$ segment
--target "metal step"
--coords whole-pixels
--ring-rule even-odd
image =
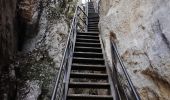
[[[96,74],[92,73],[79,73],[75,72],[77,73],[73,72],[75,73],[71,72],[70,77],[71,78],[81,78],[92,79],[96,79],[107,80],[108,79],[108,75],[106,74],[100,74],[94,73]]]
[[[88,26],[98,26],[98,23],[88,23]]]
[[[96,20],[90,19],[92,20],[88,20],[88,22],[99,22],[99,20],[97,18]]]
[[[89,32],[99,32],[98,28],[97,30],[93,29],[92,29],[88,29]]]
[[[87,20],[89,21],[99,21],[99,19],[91,18],[89,19]]]
[[[88,24],[98,24],[98,22],[88,22]]]
[[[94,43],[82,42],[77,42],[76,41],[75,46],[81,47],[79,46],[84,47],[99,47],[100,49],[101,45],[100,43]]]
[[[72,66],[72,70],[84,70],[97,71],[106,71],[106,67],[102,65],[95,65],[83,64],[79,64],[73,63]]]
[[[94,12],[95,14],[95,10],[93,9],[89,9],[88,12]]]
[[[95,43],[99,43],[101,42],[97,39],[86,39],[82,38],[78,38],[77,37],[76,42],[84,42]]]
[[[110,84],[108,83],[100,83],[94,82],[96,83],[92,82],[70,82],[69,84],[69,88],[89,88],[102,89],[109,89],[110,88]]]
[[[99,23],[98,22],[100,21],[96,20],[92,20],[88,21],[88,23],[95,22]]]
[[[99,41],[99,36],[93,36],[85,35],[81,35],[77,34],[77,38],[81,38],[90,39],[98,39]]]
[[[92,29],[96,30],[99,30],[97,26],[95,27],[88,27],[89,30],[94,30]]]
[[[75,52],[91,52],[102,53],[102,49],[101,48],[91,47],[77,47],[79,46],[75,47]]]
[[[89,27],[88,25],[88,28],[97,29],[98,29],[98,26],[94,27]]]
[[[94,11],[88,11],[88,13],[92,14],[96,12]]]
[[[77,57],[73,57],[73,63],[83,64],[87,64],[100,65],[104,65],[104,59],[94,58],[85,58]]]
[[[89,95],[75,94],[70,94],[67,96],[67,100],[113,100],[113,97],[110,95]]]
[[[97,28],[91,27],[89,28],[87,29],[89,30],[100,30]]]
[[[89,25],[87,26],[89,27],[98,27],[98,24],[91,24]]]
[[[99,16],[88,16],[88,19],[99,19]]]
[[[85,35],[94,36],[98,36],[100,34],[97,32],[78,32],[77,35]]]
[[[88,19],[89,18],[94,18],[95,17],[99,18],[99,15],[94,13],[91,13],[87,15],[89,15]]]
[[[77,57],[90,58],[103,58],[103,54],[102,53],[98,53],[88,52],[74,52],[74,55],[72,56]]]

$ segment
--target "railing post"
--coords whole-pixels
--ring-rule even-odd
[[[86,30],[87,33],[88,29],[88,1],[86,4],[86,15],[87,13],[86,20],[86,27],[87,25]]]

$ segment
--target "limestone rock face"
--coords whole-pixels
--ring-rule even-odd
[[[139,93],[142,99],[143,100],[169,100],[170,94],[170,17],[170,0],[101,0],[100,7],[100,23],[99,25],[101,33],[105,42],[108,58],[110,58],[109,50],[110,48],[109,42],[110,33],[114,34],[118,50],[122,57],[124,62],[133,82]]]

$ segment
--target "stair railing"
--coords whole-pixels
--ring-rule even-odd
[[[120,55],[116,47],[116,45],[110,38],[110,44],[111,50],[110,55],[111,53],[111,62],[109,65],[109,61],[106,59],[108,59],[106,55],[106,51],[105,49],[106,47],[102,38],[100,39],[101,41],[102,47],[104,50],[105,65],[107,66],[109,74],[108,72],[109,75],[110,73],[112,80],[115,94],[114,92],[114,100],[141,100],[139,95],[134,86],[127,71],[122,59],[120,56]]]
[[[111,40],[110,39],[111,43],[111,47],[112,61],[113,68],[112,72],[114,73],[116,82],[115,84],[117,85],[116,87],[117,93],[119,96],[119,100],[141,100],[139,95],[134,86],[127,71],[122,59],[120,56],[120,55],[116,47],[116,44]]]
[[[75,43],[77,31],[87,31],[87,22],[86,20],[88,16],[87,15],[83,9],[79,6],[76,7],[76,8],[72,22],[68,36],[66,46],[64,51],[62,60],[60,64],[60,66],[55,79],[55,82],[52,94],[51,100],[63,100],[66,92],[65,87],[66,82],[67,80],[68,68],[71,67],[71,63],[69,62],[72,60],[73,54]],[[86,27],[81,27],[84,26]],[[83,24],[85,25],[82,25]]]

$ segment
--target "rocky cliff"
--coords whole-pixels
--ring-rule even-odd
[[[0,19],[0,48],[1,46],[0,53],[0,64],[6,66],[0,69],[0,99],[3,100],[50,100],[51,94],[57,73],[61,60],[66,41],[69,28],[69,24],[71,20],[74,13],[75,7],[77,0],[11,0],[13,1],[5,0],[0,0],[0,12],[1,10]]]
[[[100,23],[99,25],[101,34],[105,42],[108,58],[110,58],[110,53],[109,55],[110,50],[109,41],[110,34],[114,34],[115,42],[124,62],[133,82],[139,93],[142,99],[143,100],[169,100],[170,94],[170,17],[170,0],[100,0]],[[98,2],[99,0],[94,1]]]

